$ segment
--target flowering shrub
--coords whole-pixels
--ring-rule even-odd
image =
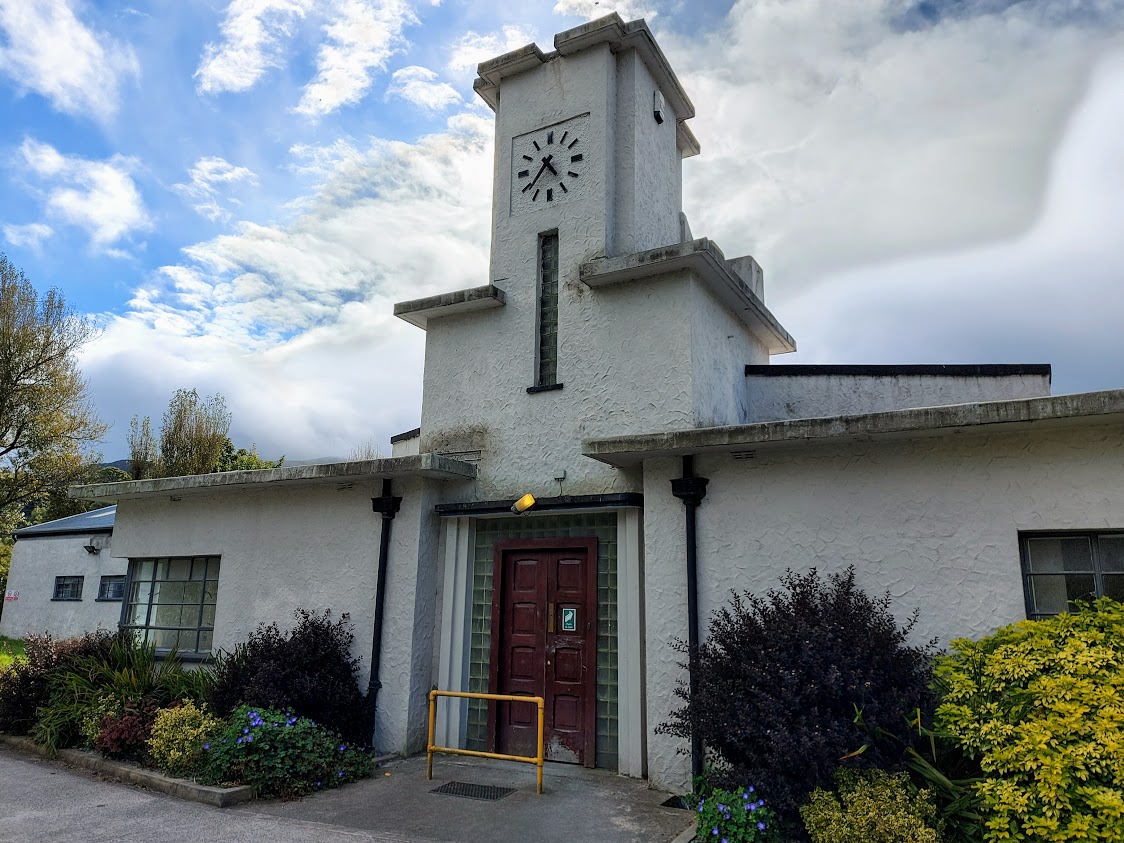
[[[697,840],[718,843],[751,843],[770,839],[775,821],[774,813],[756,792],[752,785],[732,792],[720,789],[711,790],[699,800],[696,806],[697,814]],[[688,805],[694,797],[687,797]]]
[[[200,780],[210,784],[242,783],[252,785],[260,797],[278,796],[292,798],[370,776],[374,770],[374,761],[365,748],[349,745],[332,732],[309,720],[281,710],[240,706],[220,734],[204,745],[206,760]]]
[[[929,709],[930,649],[906,644],[913,620],[901,627],[889,609],[889,595],[874,600],[855,585],[853,568],[823,580],[814,569],[802,576],[789,572],[782,578],[783,589],[763,596],[733,594],[732,604],[719,610],[712,618],[708,641],[698,649],[698,692],[693,699],[686,684],[675,690],[686,703],[659,730],[686,737],[697,733],[730,769],[711,776],[712,783],[728,786],[751,780],[767,792],[778,813],[796,821],[797,809],[815,787],[830,788],[839,759],[865,746],[856,764],[888,767],[900,762],[903,746],[913,739],[905,716],[920,708]],[[856,726],[856,713],[861,713],[862,731]]]
[[[351,655],[353,636],[347,615],[332,623],[327,612],[320,616],[303,609],[296,612],[297,623],[291,632],[283,635],[275,624],[262,624],[232,653],[219,656],[214,673],[215,680],[206,700],[213,711],[225,715],[241,704],[289,710],[302,717],[307,717],[341,734],[350,742],[370,741],[370,721],[368,703],[358,684],[358,660]]]
[[[80,745],[84,748],[92,748],[102,730],[102,724],[107,715],[120,717],[123,712],[123,706],[119,698],[111,694],[103,694],[90,701],[83,708],[79,720]]]
[[[904,773],[894,775],[878,770],[863,773],[842,769],[836,773],[837,794],[819,788],[813,792],[800,811],[812,843],[940,843],[936,808],[932,794],[924,789],[914,794],[910,792],[908,776]]]
[[[150,699],[145,699],[137,703],[129,703],[124,706],[121,715],[109,714],[104,717],[101,729],[94,743],[94,748],[110,759],[144,761],[147,757],[147,745],[158,704]]]
[[[978,759],[985,779],[976,787],[984,817],[984,840],[1083,841],[1120,841],[1124,827],[1124,604],[1103,598],[1086,610],[1039,621],[1021,621],[979,641],[953,640],[950,654],[938,661],[937,674],[945,686],[944,698],[937,710],[935,724]]]
[[[208,714],[205,707],[198,707],[190,701],[180,706],[166,708],[157,712],[148,741],[149,754],[154,763],[167,774],[176,777],[188,777],[196,775],[201,771],[206,757],[203,747],[222,731],[224,725],[222,721]]]

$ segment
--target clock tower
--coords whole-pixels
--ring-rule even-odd
[[[729,262],[709,240],[693,240],[682,212],[682,158],[699,154],[699,145],[687,124],[695,109],[645,22],[610,15],[557,35],[550,53],[532,44],[480,64],[474,90],[495,112],[492,236],[488,284],[396,306],[396,315],[428,330],[419,448],[478,461],[477,494],[481,499],[523,494],[599,495],[640,491],[634,478],[581,456],[580,441],[588,437],[733,423],[745,420],[744,365],[767,362],[769,354],[792,349],[791,340],[762,305],[760,268],[750,257]]]

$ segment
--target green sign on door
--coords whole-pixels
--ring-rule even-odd
[[[576,608],[562,608],[562,631],[576,631],[577,625]]]

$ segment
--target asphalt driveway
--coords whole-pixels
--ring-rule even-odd
[[[435,759],[433,782],[425,781],[425,757],[391,762],[372,779],[295,802],[252,802],[233,808],[217,809],[106,780],[35,757],[0,748],[0,842],[35,843],[46,840],[128,843],[295,843],[301,841],[395,843],[493,843],[497,841],[529,841],[543,843],[670,843],[693,821],[689,812],[660,806],[669,794],[647,789],[644,782],[563,765],[547,765],[544,795],[535,795],[533,766],[471,761],[442,756]],[[452,781],[509,788],[515,791],[493,802],[432,793],[433,788]]]

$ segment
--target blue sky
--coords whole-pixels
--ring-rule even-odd
[[[482,283],[487,268],[492,114],[471,92],[476,62],[535,40],[546,50],[554,33],[613,10],[648,20],[695,103],[702,155],[685,163],[684,205],[695,235],[713,237],[728,254],[753,253],[765,268],[768,304],[799,341],[801,352],[773,362],[1052,362],[1057,392],[1123,387],[1124,258],[1118,244],[1124,197],[1124,5],[1120,2],[831,0],[627,0],[618,4],[588,0],[200,0],[185,3],[0,0],[0,249],[40,287],[58,286],[74,308],[99,320],[104,331],[82,356],[96,406],[113,428],[104,448],[107,459],[121,458],[130,416],[160,413],[177,387],[223,393],[234,412],[234,441],[297,459],[340,454],[418,424],[424,334],[390,316],[394,301]]]

